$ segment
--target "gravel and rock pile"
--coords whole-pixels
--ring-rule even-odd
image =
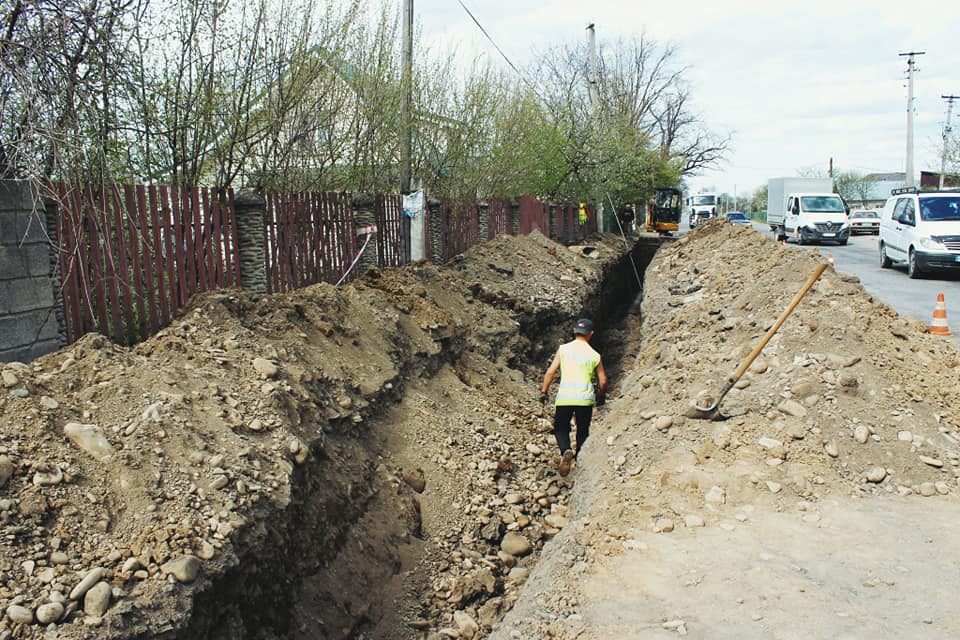
[[[425,264],[368,273],[348,287],[317,285],[289,294],[261,297],[231,290],[196,297],[177,321],[141,345],[127,350],[96,334],[29,364],[11,363],[0,367],[0,638],[329,638],[480,637],[511,607],[544,542],[566,527],[570,483],[553,474],[549,424],[534,395],[543,360],[622,267],[623,245],[613,237],[595,237],[589,246],[563,248],[535,233],[527,238],[502,237],[477,247],[443,268]]]
[[[583,455],[568,513],[569,526],[546,551],[523,597],[493,637],[582,638],[611,637],[588,628],[579,586],[600,562],[609,563],[630,550],[643,553],[647,533],[668,536],[716,528],[730,533],[767,513],[792,513],[803,526],[818,526],[824,500],[892,499],[926,500],[933,511],[940,501],[956,501],[960,476],[960,353],[951,341],[930,335],[923,323],[901,317],[865,292],[856,277],[829,268],[723,402],[724,421],[694,419],[693,401],[717,394],[824,258],[817,252],[781,245],[751,229],[715,221],[660,249],[645,274],[641,327],[627,339],[640,344],[633,369],[615,384],[614,396]],[[666,619],[656,634],[687,633],[684,620]],[[592,614],[605,611],[603,603],[593,603]]]

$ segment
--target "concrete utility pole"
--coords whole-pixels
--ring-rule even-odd
[[[946,119],[943,136],[944,144],[941,162],[939,181],[939,189],[943,191],[946,166],[946,162],[948,154],[951,129],[951,120],[953,104],[955,100],[960,99],[960,96],[952,95],[942,95],[941,98],[947,100],[947,108]]]
[[[400,191],[403,196],[411,193],[412,156],[412,71],[414,11],[413,0],[403,0],[403,11],[402,75],[401,80],[401,126],[400,157],[401,168],[400,181]],[[401,250],[405,261],[410,261],[412,254],[412,244],[411,221],[407,216],[401,215]]]
[[[413,0],[403,0],[403,32],[402,55],[401,100],[401,148],[400,152],[401,168],[401,182],[400,189],[402,194],[409,194],[412,169],[411,165],[412,147],[412,115],[411,111],[412,95],[412,58],[413,26]]]
[[[913,137],[913,78],[915,67],[915,56],[925,54],[925,52],[916,52],[912,51],[898,54],[902,57],[908,56],[908,89],[907,112],[907,143],[905,177],[905,187],[911,187],[915,186],[914,175]]]
[[[598,67],[596,41],[596,36],[593,22],[586,27],[589,53],[590,57],[590,76],[588,79],[588,89],[593,109],[594,128],[595,132],[599,126],[600,108],[599,100]],[[603,201],[602,196],[599,192],[595,194],[597,202],[597,208],[596,212],[597,218],[598,231],[604,232],[603,207]]]

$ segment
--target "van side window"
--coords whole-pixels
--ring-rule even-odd
[[[792,196],[788,198],[787,209],[787,213],[788,215],[792,213],[794,199]]]
[[[911,202],[909,198],[902,198],[897,201],[892,213],[891,217],[893,221],[897,221],[905,209],[906,205]]]

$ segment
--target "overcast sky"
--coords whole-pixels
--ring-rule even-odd
[[[926,51],[918,57],[915,78],[915,170],[939,170],[946,102],[939,96],[946,94],[960,95],[960,1],[932,0],[914,3],[853,0],[809,0],[790,2],[749,0],[641,2],[634,0],[595,0],[513,1],[463,0],[511,60],[520,67],[536,54],[564,41],[584,41],[586,24],[594,22],[599,44],[645,31],[649,37],[676,45],[678,60],[688,66],[696,109],[712,130],[733,134],[732,149],[725,165],[688,181],[694,191],[705,188],[742,194],[751,192],[772,176],[796,175],[799,170],[815,166],[825,171],[832,156],[836,171],[855,170],[863,173],[904,171],[906,151],[906,58],[897,56],[901,51]],[[427,45],[438,50],[455,44],[463,56],[487,55],[502,60],[456,0],[414,0],[416,19]],[[954,135],[960,135],[960,102],[953,111]]]

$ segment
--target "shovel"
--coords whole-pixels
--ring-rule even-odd
[[[722,418],[719,412],[720,403],[726,395],[742,376],[774,335],[828,266],[827,262],[819,265],[777,320],[740,366],[726,382],[720,393],[715,400],[708,396],[702,398],[700,402],[713,403],[706,407],[696,404],[688,416],[695,418],[713,420]]]

